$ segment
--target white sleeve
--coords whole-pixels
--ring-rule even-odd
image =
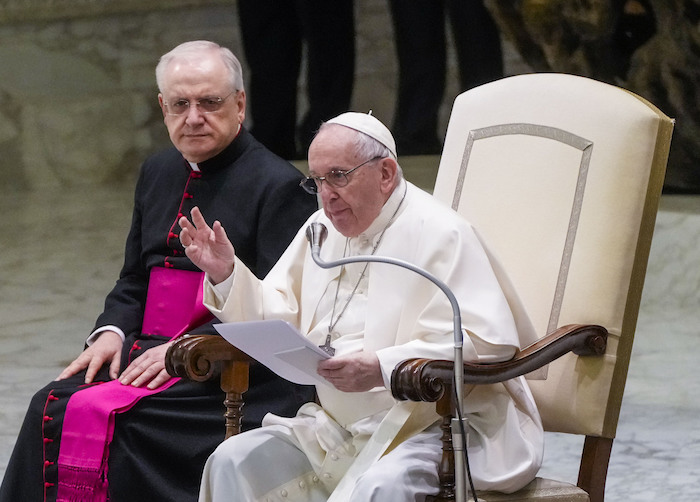
[[[112,331],[117,333],[121,338],[124,343],[125,339],[125,335],[123,331],[119,328],[113,325],[107,325],[97,329],[87,338],[86,343],[88,346],[92,345],[102,332],[107,331]]]

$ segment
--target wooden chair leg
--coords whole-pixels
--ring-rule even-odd
[[[442,433],[441,439],[442,443],[442,456],[439,468],[440,491],[437,495],[426,497],[426,502],[455,502],[455,472],[454,451],[452,441],[451,423],[453,415],[452,412],[451,397],[452,391],[451,387],[445,385],[445,390],[443,395],[436,403],[436,410],[442,417],[441,427]]]
[[[185,335],[171,343],[165,358],[166,369],[170,375],[200,382],[206,381],[212,378],[217,374],[216,369],[221,367],[220,385],[226,396],[224,401],[225,411],[225,438],[240,433],[242,423],[243,393],[247,391],[249,386],[249,366],[252,361],[248,356],[230,344],[220,336],[212,335]]]
[[[600,437],[586,436],[584,444],[578,481],[577,485],[589,494],[591,502],[604,502],[605,485],[613,441],[613,438],[604,438]]]
[[[248,390],[249,382],[249,363],[240,361],[227,361],[222,365],[221,382],[221,388],[227,394],[224,403],[226,410],[224,414],[225,419],[226,439],[241,432],[243,400],[243,393]]]

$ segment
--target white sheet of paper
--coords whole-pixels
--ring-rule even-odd
[[[317,366],[319,361],[329,358],[328,354],[312,343],[288,322],[280,320],[267,320],[214,324],[215,328],[228,342],[258,361],[280,376],[294,383],[310,385],[319,384],[331,385],[325,379],[317,374]]]

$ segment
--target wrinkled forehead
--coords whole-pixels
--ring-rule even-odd
[[[214,54],[208,54],[203,57],[196,58],[185,55],[176,58],[169,62],[164,72],[163,89],[164,93],[177,92],[195,89],[199,92],[222,92],[230,88],[227,69],[219,57]]]
[[[357,132],[344,126],[332,124],[326,126],[316,135],[309,148],[308,154],[309,172],[316,174],[322,174],[333,169],[347,170],[353,167],[357,159],[357,148],[356,144]]]

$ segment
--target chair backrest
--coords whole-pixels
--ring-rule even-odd
[[[606,355],[601,358],[578,358],[572,353],[550,364],[547,379],[530,381],[546,430],[614,438],[629,362],[646,267],[674,122],[645,100],[622,89],[587,78],[561,74],[529,74],[502,79],[465,92],[454,103],[433,195],[449,204],[472,222],[513,282],[537,330],[542,336],[556,327],[572,323],[600,324],[610,331]]]

